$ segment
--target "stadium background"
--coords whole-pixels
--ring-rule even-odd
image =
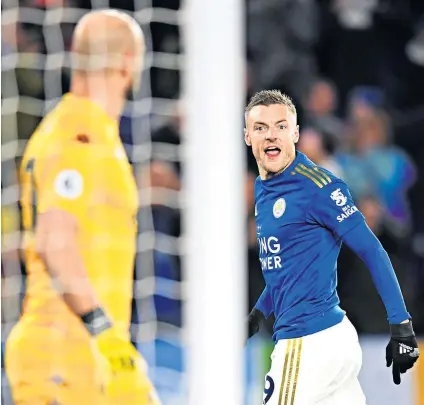
[[[328,168],[346,180],[361,210],[391,256],[418,334],[424,335],[424,2],[409,0],[246,0],[246,98],[259,89],[278,88],[291,94],[298,106],[301,135],[299,148],[318,164]],[[182,213],[181,166],[183,162],[181,125],[184,118],[184,105],[181,100],[181,78],[184,73],[184,45],[181,38],[182,4],[177,0],[4,0],[2,7],[2,344],[18,318],[25,285],[25,270],[18,256],[20,222],[19,218],[17,166],[26,142],[44,112],[49,110],[69,88],[69,58],[70,40],[75,22],[89,8],[113,7],[131,11],[145,31],[148,50],[141,94],[129,103],[121,122],[121,135],[134,169],[140,189],[139,246],[135,269],[132,337],[150,364],[152,377],[166,405],[184,403],[184,327],[181,317],[181,307],[184,300],[184,273],[181,267]],[[384,366],[384,348],[387,341],[387,324],[384,310],[366,269],[350,251],[343,249],[339,263],[339,289],[342,305],[360,333],[364,352],[364,365],[361,378],[370,405],[424,405],[424,362],[396,388],[392,383],[390,373]],[[256,253],[253,193],[253,183],[258,171],[247,148],[246,203],[247,207],[249,299],[246,314],[264,287]],[[246,404],[259,403],[270,350],[269,330],[251,341],[246,349]],[[6,381],[3,374],[2,404],[11,404]]]

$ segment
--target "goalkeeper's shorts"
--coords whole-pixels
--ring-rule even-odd
[[[271,356],[272,362],[271,368],[265,378],[265,386],[263,400],[264,405],[366,405],[366,400],[358,380],[358,376],[362,362],[362,355],[357,332],[346,316],[342,322],[328,329],[301,338],[279,340]]]
[[[95,360],[89,341],[76,342],[65,339],[62,333],[54,328],[30,327],[17,324],[6,342],[5,357],[5,367],[15,405],[49,405],[53,404],[64,405],[160,405],[154,389],[146,375],[141,375],[137,390],[123,394],[107,394],[97,377]]]

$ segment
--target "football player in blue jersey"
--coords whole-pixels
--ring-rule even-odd
[[[296,109],[290,98],[277,90],[255,93],[246,109],[245,141],[251,148],[257,162],[260,174],[255,183],[256,220],[259,255],[266,286],[258,301],[248,317],[249,337],[258,331],[262,320],[274,312],[275,319],[273,339],[276,343],[271,359],[271,368],[265,379],[264,405],[363,405],[367,403],[357,378],[363,361],[356,331],[339,305],[337,291],[337,259],[343,241],[363,260],[370,272],[377,290],[386,308],[391,336],[386,352],[387,366],[392,366],[394,384],[400,384],[400,376],[413,366],[419,355],[410,315],[407,311],[395,273],[387,253],[367,225],[363,216],[356,206],[345,183],[330,172],[316,165],[295,148],[299,136]]]

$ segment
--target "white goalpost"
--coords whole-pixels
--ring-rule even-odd
[[[186,235],[186,268],[187,292],[186,317],[188,357],[187,366],[189,405],[241,405],[244,382],[243,353],[245,333],[244,315],[245,293],[247,284],[245,274],[245,248],[246,244],[244,186],[245,174],[242,127],[244,92],[244,53],[243,0],[187,0],[185,7],[184,39],[186,56],[185,89],[187,119],[185,137],[186,176],[185,183],[186,209],[185,229]]]

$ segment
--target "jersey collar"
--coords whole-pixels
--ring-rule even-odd
[[[94,113],[92,115],[96,115],[102,119],[107,123],[112,125],[117,123],[113,118],[109,116],[103,108],[95,102],[88,98],[76,96],[77,95],[70,93],[66,93],[63,98],[64,102],[70,105],[74,109],[76,109],[86,114]]]
[[[296,150],[296,154],[295,158],[291,164],[279,174],[265,180],[259,179],[262,185],[265,189],[270,188],[272,188],[277,185],[281,185],[283,183],[289,178],[290,174],[296,165],[300,162],[304,160],[305,156],[304,154]]]

